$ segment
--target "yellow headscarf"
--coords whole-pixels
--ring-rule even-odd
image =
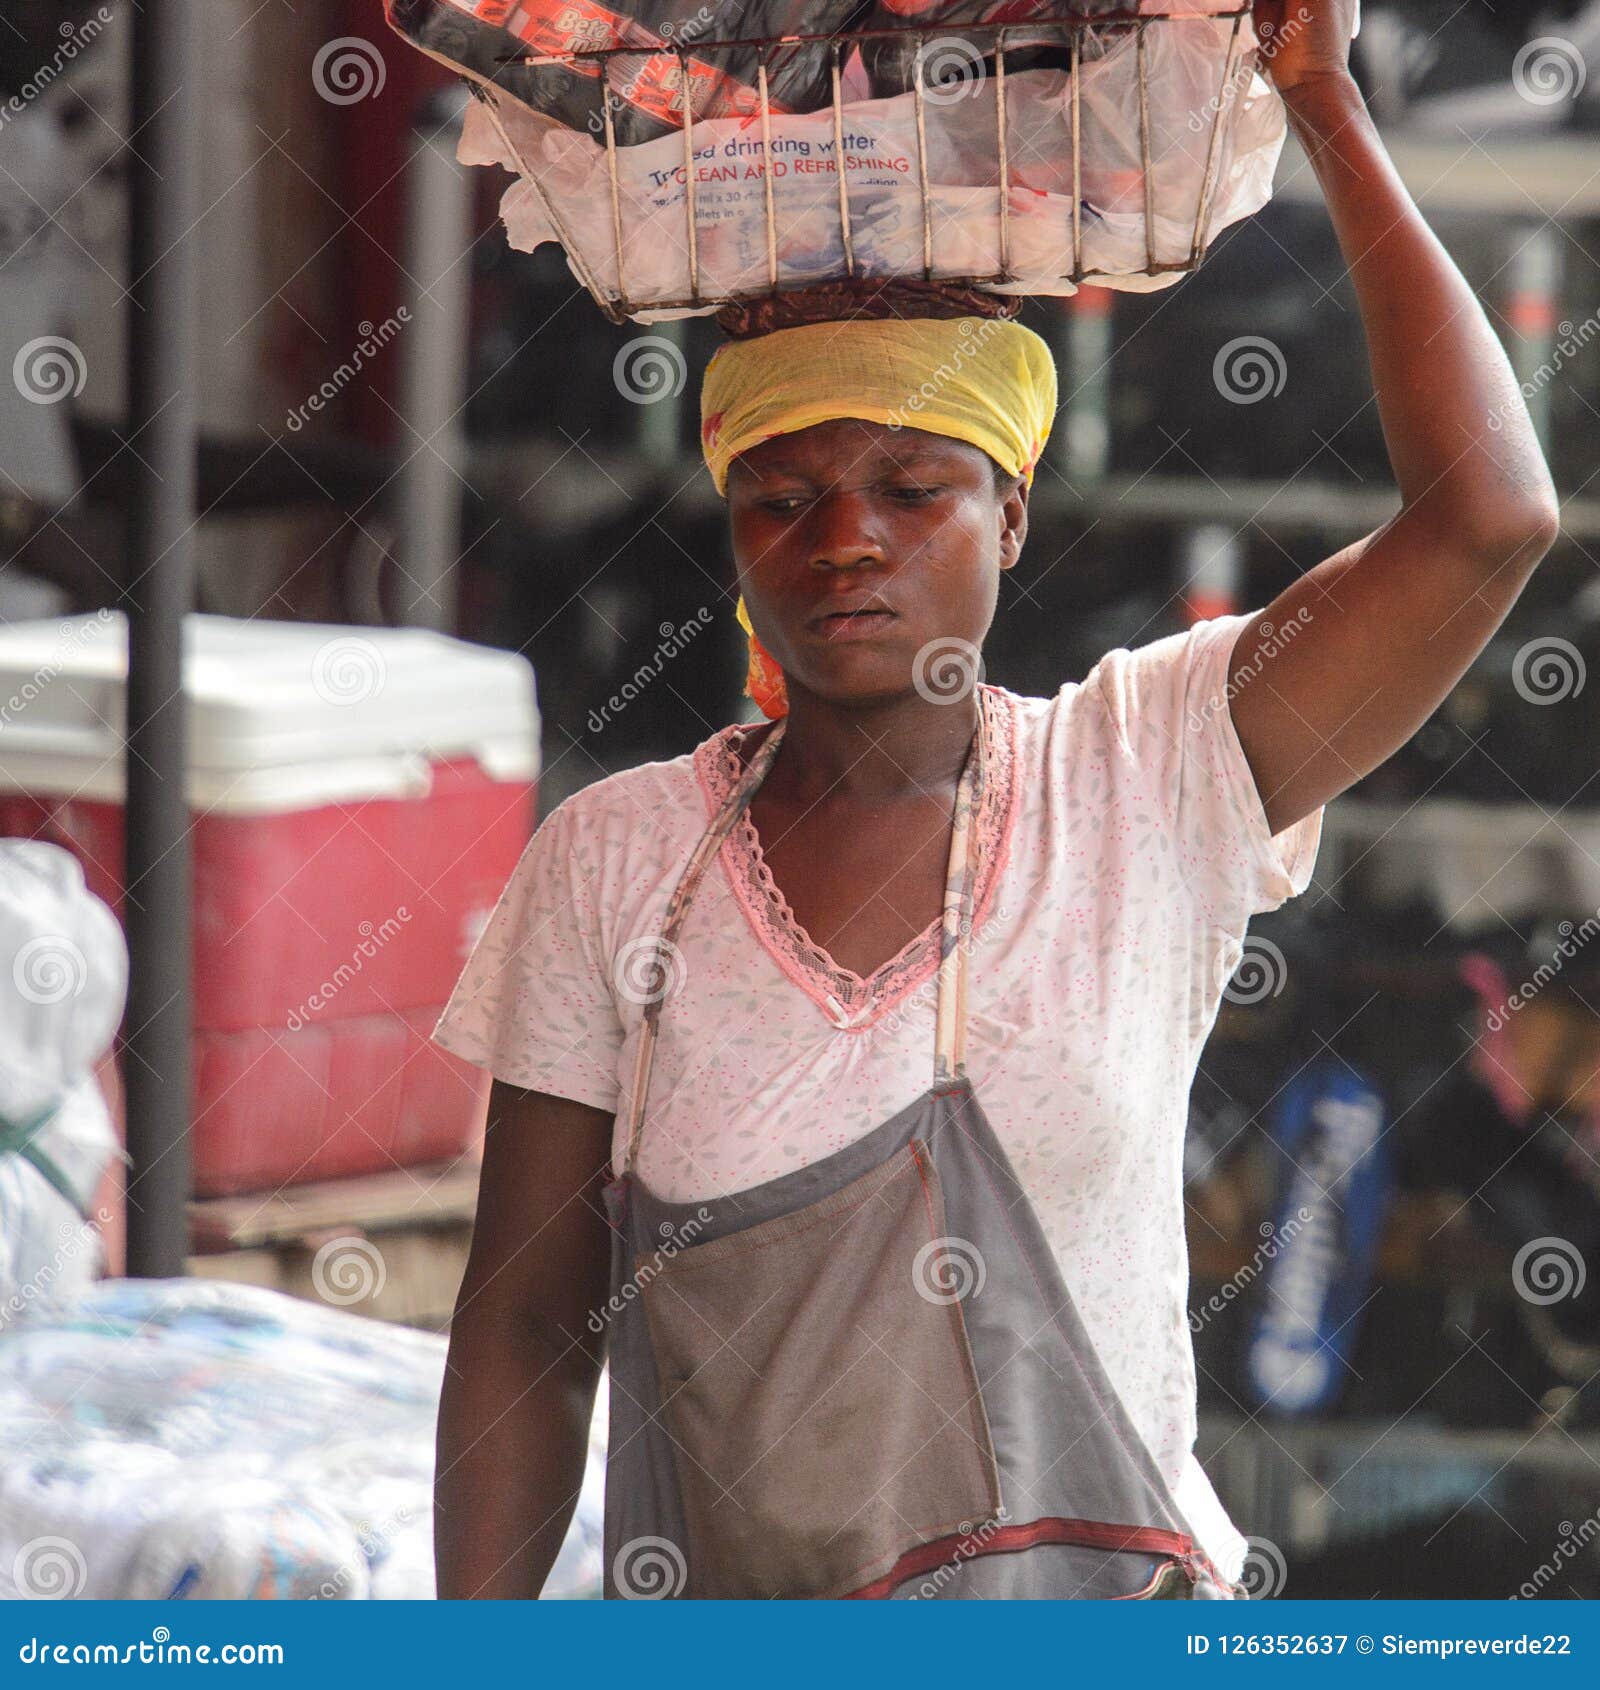
[[[850,418],[921,430],[973,443],[1010,473],[1031,479],[1054,420],[1057,401],[1056,371],[1047,345],[1036,333],[1011,320],[970,316],[938,319],[865,319],[809,324],[723,345],[708,364],[701,395],[702,449],[718,492],[724,494],[731,460],[768,438],[836,419]],[[756,639],[742,596],[736,614],[751,643],[746,692],[770,718],[787,711],[781,669]]]

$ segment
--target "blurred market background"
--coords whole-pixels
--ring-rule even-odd
[[[495,219],[504,176],[456,163],[463,85],[386,30],[378,0],[207,0],[201,12],[196,298],[185,325],[198,446],[188,675],[193,904],[169,936],[192,947],[193,989],[174,1011],[161,971],[142,981],[100,905],[150,912],[164,852],[125,872],[126,584],[154,561],[127,519],[164,423],[128,386],[129,353],[153,303],[129,271],[133,167],[162,133],[137,98],[131,6],[19,2],[0,21],[0,843],[0,928],[9,978],[0,1101],[0,1595],[431,1595],[428,1481],[442,1344],[470,1236],[486,1078],[426,1043],[436,1015],[536,816],[605,773],[681,753],[748,708],[721,505],[699,461],[694,404],[711,323],[608,324],[553,247],[511,252]],[[1187,1161],[1202,1459],[1251,1547],[1257,1596],[1591,1596],[1600,1592],[1600,261],[1600,4],[1370,0],[1357,69],[1406,182],[1486,303],[1519,369],[1565,502],[1564,536],[1484,658],[1405,752],[1330,809],[1312,891],[1254,929],[1195,1085]],[[1023,317],[1057,348],[1065,404],[986,656],[988,680],[1035,695],[1082,676],[1101,653],[1257,604],[1395,508],[1353,300],[1309,169],[1290,142],[1270,207],[1224,235],[1199,273],[1167,292],[1028,301]],[[149,1084],[142,1036],[181,1012],[194,1074],[191,1121]],[[599,1540],[593,1483],[554,1586],[593,1594]],[[45,1070],[74,1103],[29,1137],[24,1076]]]

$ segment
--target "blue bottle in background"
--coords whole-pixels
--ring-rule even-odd
[[[1246,1392],[1257,1406],[1282,1415],[1304,1415],[1330,1408],[1339,1397],[1360,1326],[1391,1191],[1391,1172],[1384,1139],[1387,1113],[1382,1095],[1366,1075],[1331,1054],[1308,1066],[1284,1091],[1270,1130],[1278,1161],[1272,1234],[1261,1252],[1269,1253],[1247,1342]]]

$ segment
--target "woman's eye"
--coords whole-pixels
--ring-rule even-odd
[[[800,509],[804,502],[798,495],[774,498],[762,501],[762,507],[773,514],[781,516],[792,515]]]
[[[899,500],[910,503],[925,502],[938,494],[940,489],[936,487],[920,486],[890,488],[891,496]]]

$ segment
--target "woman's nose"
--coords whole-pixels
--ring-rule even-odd
[[[811,562],[818,567],[849,568],[884,562],[885,550],[866,500],[855,494],[842,490],[833,492],[814,502],[808,539]]]

